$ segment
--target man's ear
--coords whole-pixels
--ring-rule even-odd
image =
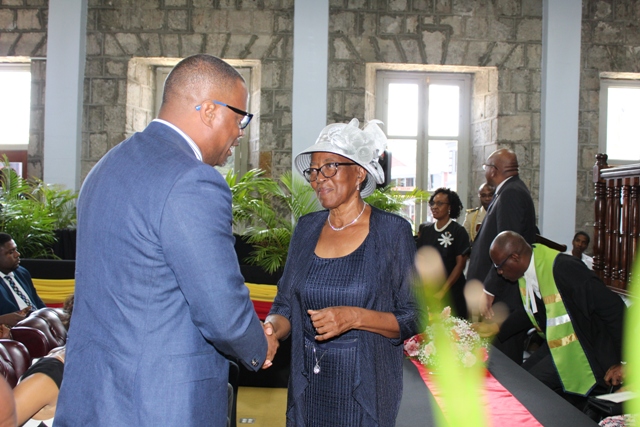
[[[215,104],[209,101],[204,101],[201,105],[199,111],[200,115],[200,119],[208,126],[212,124],[218,111]]]

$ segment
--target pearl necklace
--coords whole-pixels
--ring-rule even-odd
[[[450,218],[446,224],[441,228],[439,229],[437,226],[437,220],[434,224],[434,227],[437,232],[441,232],[447,228],[452,221],[454,219]]]
[[[332,230],[337,231],[341,231],[348,227],[353,225],[357,222],[364,212],[366,207],[368,204],[364,201],[363,206],[363,207],[361,211],[355,219],[351,222],[341,227],[334,227],[331,223],[330,216],[330,212],[327,219],[328,224]]]

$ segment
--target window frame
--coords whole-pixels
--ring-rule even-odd
[[[14,144],[0,143],[0,150],[5,151],[27,151],[28,149],[31,130],[31,105],[33,86],[30,82],[30,93],[29,97],[30,103],[30,107],[28,112],[29,118],[29,125],[27,142],[23,144]],[[11,72],[20,71],[25,71],[31,73],[31,61],[9,62],[0,62],[0,71],[4,72],[13,71]],[[31,81],[33,80],[33,76],[31,76]]]
[[[418,131],[416,137],[386,135],[391,139],[398,139],[417,140],[416,187],[425,190],[429,187],[429,177],[428,168],[419,165],[428,165],[428,140],[444,141],[457,140],[457,162],[456,190],[461,200],[468,200],[469,192],[471,142],[470,138],[471,116],[471,108],[473,73],[460,73],[429,71],[376,70],[376,94],[375,117],[386,123],[388,115],[387,107],[388,87],[389,83],[409,83],[418,84],[419,88],[418,107]],[[460,89],[459,132],[457,137],[437,137],[428,135],[428,94],[427,87],[431,84],[438,84],[457,85]],[[415,227],[426,221],[429,213],[428,203],[416,204],[415,221]]]
[[[627,78],[621,79],[606,75],[601,77],[600,81],[599,104],[599,128],[598,151],[601,153],[608,153],[607,148],[608,108],[608,88],[619,88],[630,87],[640,89],[640,73],[634,73],[634,78]],[[638,163],[639,159],[633,160],[617,159],[609,157],[607,163],[612,164],[622,165]],[[624,73],[630,77],[629,73]]]

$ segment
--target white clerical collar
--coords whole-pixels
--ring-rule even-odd
[[[193,151],[195,155],[198,160],[203,161],[202,154],[199,148],[192,139],[181,130],[177,127],[171,123],[161,119],[156,118],[152,122],[158,122],[164,124],[168,126],[180,134],[186,141],[189,145]]]
[[[499,191],[507,181],[513,177],[514,176],[510,176],[500,183],[496,188],[495,193],[494,191],[494,196],[498,194]]]
[[[524,306],[528,314],[532,315],[538,312],[535,296],[541,298],[538,281],[535,269],[535,263],[534,254],[532,250],[530,263],[527,269],[524,274],[524,278],[526,285],[525,302]]]

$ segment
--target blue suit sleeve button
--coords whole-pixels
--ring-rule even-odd
[[[259,361],[256,359],[252,359],[251,364],[253,365],[251,366],[257,367],[259,365]]]

